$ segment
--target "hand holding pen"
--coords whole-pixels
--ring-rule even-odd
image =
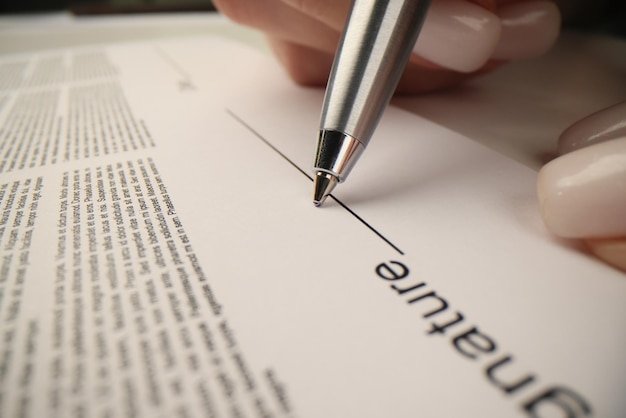
[[[557,38],[560,28],[561,15],[601,8],[605,2],[526,0],[432,0],[422,31],[405,68],[396,91],[402,94],[416,94],[453,86],[476,75],[486,73],[508,61],[536,57],[549,50]],[[618,105],[571,126],[560,139],[559,152],[567,154],[551,162],[540,171],[538,187],[542,214],[548,228],[559,236],[584,239],[593,254],[626,272],[626,105]],[[273,50],[291,78],[301,85],[322,86],[326,84],[337,46],[352,4],[350,0],[214,0],[219,9],[235,21],[259,29],[265,33]],[[599,140],[604,143],[590,146]]]
[[[560,24],[560,15],[556,6],[550,1],[529,1],[523,0],[515,2],[496,0],[433,0],[417,44],[398,87],[399,93],[412,94],[435,90],[455,85],[471,77],[500,65],[502,61],[528,58],[543,54],[550,48],[558,36]],[[236,22],[261,30],[266,35],[272,49],[289,74],[298,84],[325,87],[344,24],[352,4],[352,0],[216,0],[215,3],[221,11]]]

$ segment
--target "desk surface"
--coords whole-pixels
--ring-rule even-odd
[[[565,32],[557,45],[549,54],[538,59],[508,64],[494,73],[476,79],[456,89],[418,97],[394,98],[394,104],[412,113],[418,114],[456,131],[535,169],[553,157],[560,132],[579,119],[591,113],[626,99],[626,40]],[[0,54],[91,44],[201,35],[219,35],[252,45],[264,51],[269,51],[262,35],[249,29],[233,24],[213,13],[196,13],[91,17],[74,17],[66,13],[28,16],[6,16],[0,18]]]

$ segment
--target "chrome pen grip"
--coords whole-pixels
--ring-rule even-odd
[[[352,7],[333,65],[325,95],[313,168],[316,174],[314,181],[314,204],[320,207],[338,183],[345,180],[369,141],[395,89],[412,51],[429,6],[430,0],[355,0]]]
[[[330,76],[323,105],[320,130],[343,132],[367,145],[384,110],[391,98],[412,51],[429,5],[430,0],[355,0],[342,37]]]

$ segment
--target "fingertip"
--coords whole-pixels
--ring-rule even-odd
[[[417,55],[444,68],[464,73],[471,73],[481,68],[488,60],[494,51],[500,35],[501,25],[499,18],[491,11],[488,2],[483,3],[460,0],[451,0],[432,3],[424,22],[422,30],[413,51]]]
[[[492,57],[512,60],[533,58],[544,54],[554,45],[560,32],[561,22],[561,16],[558,8],[552,1],[540,0],[516,2],[505,4],[499,8],[497,13],[502,25],[501,35]]]
[[[562,155],[587,146],[610,140],[615,139],[621,136],[626,136],[626,101],[605,108],[582,119],[573,124],[560,135],[558,142],[558,153]]]
[[[577,150],[553,160],[541,169],[538,177],[537,190],[542,215],[547,228],[556,235],[567,238],[580,238],[626,236],[626,136]]]

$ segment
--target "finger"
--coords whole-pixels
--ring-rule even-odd
[[[441,0],[432,2],[413,52],[418,55],[444,68],[467,73],[473,72],[481,68],[487,61],[495,49],[501,32],[501,26],[499,18],[491,11],[474,3],[464,0]]]
[[[334,54],[341,33],[327,24],[334,19],[343,20],[347,14],[346,1],[327,5],[326,0],[320,0],[322,5],[317,12],[306,5],[316,3],[308,0],[302,0],[296,8],[293,3],[285,3],[281,0],[218,0],[216,4],[224,14],[239,23],[254,27],[265,32],[272,41],[272,47],[292,78],[302,85],[324,85],[328,77],[329,68],[328,55]],[[440,74],[433,71],[420,71],[420,68],[429,69],[443,69],[440,65],[414,54],[410,60],[398,91],[405,94],[413,94],[453,85],[467,78],[467,76],[458,76],[449,71]],[[332,14],[337,17],[319,21],[322,10],[333,10]],[[318,16],[315,19],[302,11]],[[343,27],[343,21],[334,26]],[[293,0],[283,0],[289,2]]]
[[[589,182],[588,186],[583,188],[583,192],[576,191],[589,175],[570,176],[570,181],[561,179],[562,183],[569,183],[568,189],[572,189],[575,196],[581,197],[585,195],[584,189],[590,189],[606,197],[598,199],[588,195],[588,203],[603,207],[614,206],[613,211],[621,212],[622,218],[626,218],[626,207],[620,196],[626,196],[626,173],[619,173],[619,165],[626,168],[626,157],[617,148],[626,141],[626,101],[609,107],[593,114],[577,122],[564,131],[559,139],[558,151],[563,156],[556,160],[562,162],[581,154],[594,155],[593,159],[587,163],[587,173],[592,173],[595,181]],[[583,225],[588,223],[589,219],[600,218],[605,224],[600,233],[596,230],[595,234],[612,238],[588,238],[584,240],[590,252],[614,267],[626,271],[626,232],[620,232],[620,224],[597,209],[580,207],[566,209],[561,201],[561,209],[555,208],[553,203],[547,203],[555,199],[546,198],[542,205],[544,217],[549,228],[554,229],[550,224],[549,217],[559,216],[558,211],[573,212],[582,209],[578,216],[583,217],[586,210],[590,212],[586,219],[580,219],[579,223]],[[547,184],[555,181],[553,173],[541,171],[539,183],[540,194],[550,195],[564,193],[558,188],[547,187]],[[575,235],[585,238],[594,235],[593,231],[578,231]],[[577,232],[570,225],[569,232]],[[546,191],[552,188],[552,192]]]
[[[542,168],[539,174],[539,198],[544,217],[549,228],[558,235],[567,238],[599,238],[621,236],[626,236],[626,137],[624,137],[580,149],[555,159]]]
[[[305,15],[309,16],[340,32],[344,26],[351,7],[352,1],[348,0],[280,0],[285,4]]]
[[[304,14],[308,15],[339,31],[343,28],[352,3],[350,0],[280,0]],[[464,3],[472,3],[490,12],[495,13],[497,7],[496,0],[455,0]],[[449,3],[451,0],[434,0],[430,7],[439,8],[442,4]]]
[[[279,38],[297,44],[321,51],[334,54],[340,37],[340,32],[329,27],[320,21],[293,8],[279,0],[216,0],[215,4],[221,12],[237,23],[257,29],[274,38]]]
[[[352,2],[347,0],[281,0],[283,3],[288,5],[304,15],[311,17],[318,20],[333,30],[339,35],[345,26]],[[435,69],[441,69],[441,66],[417,55],[410,56],[412,65]],[[283,39],[290,41],[290,44],[299,43],[292,39]],[[292,45],[287,48],[280,48],[286,51],[291,50]],[[336,44],[335,49],[331,50],[325,49],[325,51],[334,53],[336,49]],[[313,44],[310,42],[305,44],[311,46]],[[304,57],[300,52],[297,56]],[[489,2],[494,0],[485,0]]]
[[[500,60],[512,60],[532,58],[544,54],[554,45],[560,31],[560,12],[553,2],[544,0],[507,2],[495,8],[493,3],[481,3],[481,5],[461,0],[442,0],[433,2],[414,50],[415,53],[443,67],[461,72],[474,72],[487,63],[490,58]]]
[[[540,206],[544,221],[549,230],[562,237],[588,239],[591,250],[611,264],[619,266],[626,258],[626,254],[623,250],[624,246],[614,244],[626,239],[626,136],[583,148],[564,155],[552,161],[541,169],[538,179],[538,193]]]
[[[560,32],[561,18],[559,9],[552,1],[538,0],[531,1],[520,1],[499,5],[497,12],[501,25],[500,37],[491,57],[499,59],[513,60],[533,58],[541,55],[548,51],[555,43]]]
[[[301,85],[321,87],[325,85],[327,81],[333,61],[333,54],[290,42],[280,38],[268,37],[268,42],[274,53],[289,75],[295,82]]]
[[[431,3],[420,35],[414,49],[414,53],[421,57],[426,66],[433,68],[444,68],[467,73],[475,71],[485,64],[495,49],[500,33],[500,21],[494,13],[495,7],[495,0],[485,0],[473,2],[465,0],[436,0]],[[287,5],[303,14],[314,18],[339,32],[344,26],[350,7],[350,2],[326,0],[281,0]]]
[[[322,87],[326,85],[333,61],[333,55],[277,38],[268,37],[268,41],[273,51],[291,78],[300,85]],[[454,86],[473,76],[473,74],[464,74],[446,70],[425,68],[421,63],[409,63],[406,68],[396,90],[397,94],[411,95],[438,90]]]
[[[587,117],[572,125],[561,134],[558,144],[558,153],[563,154],[597,143],[617,138],[622,136],[626,136],[626,102],[621,102],[597,112]]]

